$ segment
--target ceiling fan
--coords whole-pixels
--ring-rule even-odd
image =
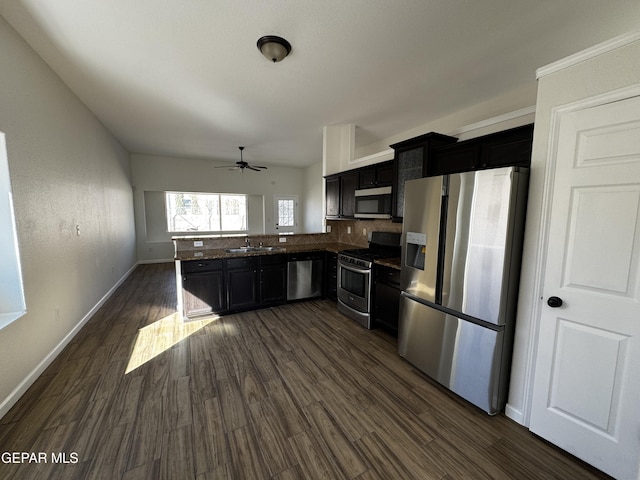
[[[264,166],[251,165],[243,160],[243,154],[244,146],[239,146],[240,154],[241,158],[240,161],[236,162],[236,166],[228,168],[230,170],[239,170],[242,172],[246,169],[256,171],[260,171],[268,167]],[[217,168],[225,168],[224,166],[214,167]]]

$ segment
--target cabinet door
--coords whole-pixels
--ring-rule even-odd
[[[381,327],[395,335],[398,333],[398,325],[400,298],[400,290],[390,285],[378,282],[375,286],[374,317],[376,325]]]
[[[231,269],[227,271],[228,291],[228,306],[229,310],[236,310],[249,309],[258,305],[258,291],[257,287],[258,283],[258,272],[256,267],[249,267],[238,269]]]
[[[358,187],[359,175],[357,171],[348,172],[341,175],[341,216],[349,218],[354,217],[355,211],[355,192]]]
[[[393,217],[403,217],[404,207],[404,195],[405,189],[404,185],[405,181],[423,177],[424,146],[397,152],[397,184],[394,189],[394,200]]]
[[[400,270],[383,266],[376,266],[375,273],[374,304],[374,318],[376,326],[382,327],[391,333],[397,335],[398,329],[398,325],[400,298]]]
[[[367,167],[359,169],[359,188],[363,189],[368,188],[375,187],[377,182],[376,173],[376,168],[373,166]]]
[[[529,166],[531,160],[533,133],[533,125],[527,125],[493,135],[488,136],[482,145],[481,160],[481,168],[491,168],[505,166]]]
[[[455,173],[471,171],[481,167],[480,162],[480,158],[481,142],[477,140],[470,140],[453,145],[435,149],[433,153],[433,160],[431,172],[434,176]]]
[[[261,305],[271,305],[284,303],[286,301],[287,287],[287,267],[286,263],[272,265],[262,265],[260,272],[260,299]]]
[[[394,170],[393,161],[389,161],[377,166],[376,171],[376,186],[380,187],[387,186],[392,186],[394,178]]]
[[[186,317],[214,313],[219,313],[226,310],[226,300],[224,280],[224,276],[222,271],[198,273],[183,275],[183,295],[184,313]]]
[[[393,161],[387,161],[358,169],[359,177],[359,188],[362,189],[378,187],[392,186],[393,183],[394,173]]]
[[[338,217],[340,214],[340,176],[334,176],[326,178],[326,217]]]

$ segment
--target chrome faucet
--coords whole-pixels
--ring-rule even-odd
[[[248,236],[245,239],[245,245],[248,247],[252,246],[250,244],[250,240]]]

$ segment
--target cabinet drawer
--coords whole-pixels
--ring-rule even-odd
[[[271,255],[265,255],[260,257],[260,261],[261,265],[275,265],[286,264],[287,260],[287,254],[273,254]]]
[[[181,262],[181,272],[184,274],[199,272],[203,272],[216,271],[222,270],[223,266],[223,259],[214,259],[212,260],[201,260],[185,261]]]
[[[251,267],[257,267],[259,262],[259,257],[244,257],[242,258],[232,258],[226,260],[228,269],[235,269]]]

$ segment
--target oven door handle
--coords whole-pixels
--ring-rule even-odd
[[[371,273],[371,269],[359,269],[354,267],[350,265],[339,262],[340,267],[350,271],[357,272],[355,273],[369,274]]]

